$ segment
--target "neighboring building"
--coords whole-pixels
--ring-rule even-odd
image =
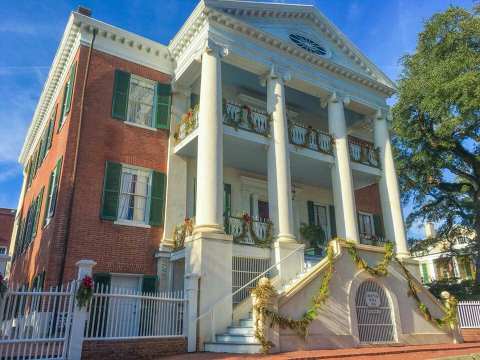
[[[9,247],[13,229],[15,218],[15,209],[0,208],[0,255],[7,255]],[[6,262],[1,261],[0,264],[0,272],[3,276],[5,274],[6,266]]]
[[[475,267],[472,256],[469,250],[469,247],[474,236],[473,231],[466,229],[462,229],[461,234],[457,235],[452,239],[440,241],[426,249],[418,249],[419,244],[411,248],[412,257],[419,261],[421,278],[423,283],[428,284],[432,282],[442,280],[459,281],[475,279]],[[433,238],[437,236],[433,223],[425,223],[425,230],[426,239]]]
[[[29,129],[20,158],[25,175],[12,247],[11,280],[30,286],[49,286],[75,278],[75,263],[82,258],[97,261],[94,271],[95,282],[131,289],[187,289],[200,275],[198,340],[200,349],[243,351],[251,351],[227,339],[220,344],[210,342],[248,308],[248,288],[242,286],[272,266],[280,284],[291,284],[289,299],[278,308],[293,317],[310,305],[310,295],[325,269],[323,261],[312,269],[316,275],[305,281],[305,247],[299,230],[303,223],[322,230],[328,240],[338,237],[352,240],[371,261],[379,260],[385,240],[394,241],[398,255],[417,277],[418,267],[409,257],[389,134],[389,108],[385,100],[395,93],[395,85],[342,34],[327,18],[312,6],[219,0],[202,0],[168,46],[100,22],[81,12],[72,13]],[[323,311],[334,314],[334,322],[318,318],[312,346],[352,346],[367,342],[402,342],[413,343],[450,341],[452,336],[432,326],[415,309],[415,302],[407,296],[407,284],[397,264],[391,275],[375,282],[367,272],[356,269],[341,242],[337,242],[338,257],[331,295]],[[366,293],[386,319],[374,334],[367,331],[375,320],[360,317]],[[282,333],[280,349],[298,348],[288,334]],[[434,299],[422,294],[424,303],[440,311]],[[243,291],[230,298],[228,294],[242,287]],[[193,236],[187,236],[193,221]]]

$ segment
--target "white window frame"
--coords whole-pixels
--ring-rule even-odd
[[[119,196],[119,202],[117,208],[117,220],[113,223],[120,225],[126,225],[148,228],[152,227],[149,225],[150,217],[150,212],[151,194],[153,171],[150,169],[129,165],[122,164],[122,166]],[[142,173],[148,173],[149,175],[147,192],[146,201],[145,212],[145,216],[144,221],[140,221],[125,219],[120,218],[120,198],[122,194],[122,190],[124,182],[124,172],[136,173],[137,175],[141,172]]]
[[[370,219],[371,227],[372,231],[370,236],[373,237],[377,236],[376,235],[375,230],[375,225],[372,213],[363,212],[359,211],[359,213],[358,211],[359,217],[364,216],[369,218]],[[360,231],[362,226],[359,223],[359,235],[365,234],[367,233],[363,233]]]
[[[327,228],[325,232],[325,239],[327,242],[332,239],[331,232],[330,216],[329,209],[329,204],[314,202],[313,201],[314,211],[314,215],[315,213],[315,207],[324,207],[325,209],[326,218],[327,222]]]
[[[155,124],[156,107],[157,99],[157,93],[156,89],[157,83],[150,79],[133,74],[131,74],[129,86],[129,90],[127,104],[127,111],[125,123],[129,125],[156,131]],[[129,117],[130,112],[129,112],[131,100],[131,94],[132,80],[141,81],[149,83],[153,86],[153,91],[152,112],[151,117],[149,125],[141,124],[135,121],[131,121]]]

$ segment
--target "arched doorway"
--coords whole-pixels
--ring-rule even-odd
[[[391,308],[385,290],[375,282],[371,280],[365,280],[358,288],[355,299],[359,339],[360,343],[390,343],[395,341],[394,325],[393,325]]]

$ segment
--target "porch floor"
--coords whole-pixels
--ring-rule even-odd
[[[480,342],[470,342],[461,344],[443,344],[408,346],[366,347],[343,349],[319,350],[299,351],[268,355],[243,355],[231,354],[209,353],[194,353],[163,357],[161,359],[177,360],[190,359],[208,360],[225,359],[231,360],[240,359],[277,359],[281,360],[286,359],[292,360],[309,359],[343,359],[345,358],[357,360],[380,359],[416,360],[425,359],[439,359],[446,358],[452,360],[459,356],[459,360],[474,359],[478,357],[464,357],[467,355],[475,355],[480,357]]]

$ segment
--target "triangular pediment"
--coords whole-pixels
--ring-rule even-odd
[[[205,0],[205,6],[220,12],[267,34],[293,47],[306,51],[352,71],[360,75],[379,82],[388,87],[395,88],[395,84],[356,48],[335,25],[330,22],[320,11],[313,6],[307,5],[268,3],[230,0]]]

